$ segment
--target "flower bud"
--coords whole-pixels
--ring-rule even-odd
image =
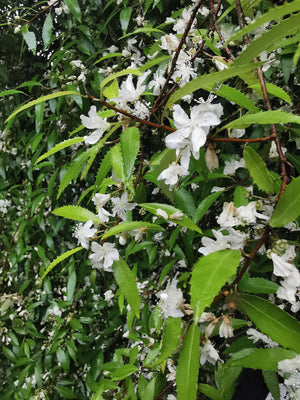
[[[205,155],[206,164],[209,170],[211,171],[215,169],[219,168],[219,161],[215,151],[215,146],[210,144],[209,144],[207,149]]]

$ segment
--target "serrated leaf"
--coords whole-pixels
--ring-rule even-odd
[[[226,80],[234,76],[245,74],[249,73],[263,63],[253,63],[248,65],[244,64],[237,67],[233,65],[226,69],[221,71],[215,72],[205,75],[200,76],[188,83],[171,95],[165,107],[164,112],[172,106],[175,102],[179,100],[183,97],[200,89],[206,88],[207,91],[209,87],[211,91],[217,85]]]
[[[292,101],[289,95],[281,88],[275,85],[270,83],[266,83],[266,88],[268,93],[274,96],[282,99],[290,104],[292,104]],[[248,87],[258,92],[262,91],[261,90],[261,88],[260,84],[253,84]]]
[[[248,198],[247,200],[248,194],[248,193],[246,189],[242,186],[237,186],[234,191],[234,201],[235,207],[246,206],[248,203]]]
[[[222,287],[231,276],[235,274],[240,262],[241,252],[238,250],[228,250],[230,249],[210,253],[209,255],[203,256],[195,263],[192,273],[190,284],[191,306],[194,310],[194,323],[197,324],[203,311],[209,306]]]
[[[23,27],[22,33],[23,37],[30,51],[31,50],[35,56],[36,53],[36,47],[37,43],[35,34],[33,33],[35,32],[31,32],[28,30],[28,26],[27,25]]]
[[[123,294],[131,308],[134,312],[137,318],[139,318],[140,310],[140,300],[139,293],[137,287],[136,281],[136,277],[122,258],[118,259],[120,260],[114,261],[113,266],[113,270],[114,276],[120,288],[122,294]]]
[[[300,8],[300,4],[299,0],[296,0],[290,3],[286,3],[278,8],[278,6],[271,8],[266,12],[264,13],[253,22],[242,29],[241,29],[227,40],[226,43],[227,44],[232,41],[237,41],[235,40],[242,38],[246,34],[271,21],[276,20],[282,17],[299,10]]]
[[[43,25],[42,35],[44,46],[44,48],[47,48],[49,46],[51,39],[53,26],[53,22],[52,18],[51,13],[49,13],[46,18]]]
[[[193,216],[195,211],[194,197],[193,196],[190,192],[182,188],[174,191],[174,196],[176,204],[176,206],[180,209],[186,214],[190,216]]]
[[[212,400],[224,400],[223,396],[222,395],[219,391],[219,390],[214,387],[207,384],[201,383],[198,386],[199,391],[204,394],[204,395]]]
[[[254,183],[258,186],[258,188],[268,193],[274,193],[273,182],[271,178],[264,162],[261,158],[255,151],[251,146],[245,146],[243,153],[247,169],[248,169],[250,174],[253,179]]]
[[[130,20],[131,15],[132,11],[132,7],[125,7],[120,13],[120,22],[123,33],[124,34],[126,33]]]
[[[180,352],[177,370],[176,373],[177,395],[177,400],[195,400],[196,398],[199,365],[200,353],[200,331],[198,325],[192,324],[189,328],[188,332],[185,336],[183,346]]]
[[[112,372],[110,372],[108,376],[114,381],[122,380],[134,373],[138,371],[138,367],[134,366],[136,365],[132,365],[126,364],[128,365],[123,365],[119,367],[119,368]]]
[[[84,141],[84,137],[75,137],[77,138],[70,139],[62,142],[58,144],[46,153],[39,157],[35,164],[39,163],[39,162],[53,154],[58,153],[56,152],[60,151],[65,148],[73,145]]]
[[[78,2],[78,0],[64,0],[64,2],[68,7],[75,18],[80,22],[81,22],[81,11]]]
[[[105,87],[105,89],[103,91],[104,96],[108,99],[110,99],[114,97],[118,97],[118,85],[117,80],[113,80],[113,81],[109,86]]]
[[[87,222],[87,221],[91,220],[97,223],[101,223],[97,215],[86,209],[79,206],[69,205],[71,206],[65,206],[55,209],[52,213],[59,216],[77,221]]]
[[[223,84],[221,87],[215,90],[212,90],[213,93],[228,100],[233,102],[238,105],[243,107],[248,110],[254,113],[255,113],[259,112],[259,108],[255,106],[255,105],[247,96],[242,93],[241,92],[241,91],[227,85]],[[210,91],[210,86],[206,87],[203,88],[209,91]]]
[[[210,207],[217,199],[223,192],[224,191],[218,191],[220,192],[216,192],[209,195],[204,199],[200,203],[195,211],[193,218],[193,220],[196,224],[202,218]]]
[[[39,284],[43,281],[43,280],[55,266],[67,258],[74,254],[83,249],[83,247],[77,247],[77,248],[70,250],[62,254],[52,261],[40,279]]]
[[[235,302],[238,308],[246,313],[249,317],[261,331],[269,336],[283,347],[292,349],[298,353],[300,353],[300,323],[292,316],[272,303],[257,296],[246,294],[240,294],[235,298]]]
[[[251,293],[262,293],[269,294],[276,293],[279,287],[279,285],[267,279],[257,277],[253,278],[250,278],[250,276],[245,274],[238,284],[238,288],[243,291]]]
[[[140,147],[140,135],[139,130],[135,127],[130,127],[121,133],[120,140],[122,156],[124,164],[124,169],[126,181],[130,178],[133,172],[134,168],[135,161],[139,151]]]
[[[281,227],[287,224],[292,221],[296,220],[300,214],[300,177],[297,177],[290,182],[286,188],[282,196],[278,202],[275,208],[273,215],[270,220],[269,224],[274,227]]]
[[[250,114],[248,113],[241,117],[223,126],[221,130],[228,129],[228,128],[241,129],[246,128],[253,124],[270,124],[283,123],[281,124],[288,123],[295,123],[300,124],[300,116],[295,115],[291,113],[284,112],[284,111],[277,110],[275,111],[264,111],[254,114]]]
[[[202,234],[202,232],[200,228],[190,219],[185,215],[183,215],[182,219],[171,219],[170,216],[175,213],[177,212],[181,212],[181,210],[170,205],[163,204],[157,203],[143,203],[138,205],[155,215],[157,215],[157,209],[161,209],[167,213],[168,215],[169,220],[178,224],[179,225],[198,232]]]
[[[36,132],[39,133],[40,133],[42,126],[44,118],[44,114],[45,102],[41,102],[43,103],[36,104],[35,106],[36,124],[35,122],[36,128]]]
[[[229,365],[242,367],[247,368],[266,370],[270,370],[277,371],[278,366],[278,362],[285,359],[289,359],[294,358],[297,354],[293,351],[279,348],[267,349],[263,349],[254,348],[250,349],[244,349],[239,352],[233,354],[231,359],[228,362]]]
[[[113,227],[107,231],[105,233],[102,237],[102,240],[107,238],[118,234],[125,231],[128,231],[136,229],[141,229],[145,228],[145,230],[149,230],[164,231],[164,228],[157,224],[150,223],[142,221],[136,221],[130,222],[124,221]]]
[[[125,181],[125,175],[124,164],[121,149],[120,143],[119,143],[113,147],[110,152],[111,154],[111,161],[113,169],[115,172],[118,178],[123,182]]]
[[[18,108],[6,119],[5,123],[6,123],[18,114],[23,111],[37,104],[59,97],[71,95],[75,95],[85,97],[80,94],[80,93],[73,91],[62,91],[60,92],[56,92],[49,95],[43,96],[35,100],[31,101],[24,105]]]
[[[151,368],[155,366],[164,362],[167,358],[171,356],[173,352],[177,347],[179,343],[179,340],[181,332],[181,318],[176,318],[168,317],[165,322],[161,344],[157,355],[152,362],[146,361],[152,359],[148,356],[145,361],[145,365],[147,368]]]
[[[97,172],[95,186],[95,187],[97,191],[102,182],[110,170],[112,165],[111,160],[111,150],[109,150],[105,155],[101,162],[100,166]]]

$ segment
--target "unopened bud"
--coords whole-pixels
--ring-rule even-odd
[[[206,164],[209,170],[211,171],[215,169],[219,168],[219,161],[215,151],[215,146],[210,144],[209,144],[207,149],[205,155]]]

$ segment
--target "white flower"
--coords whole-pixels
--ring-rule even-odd
[[[225,161],[225,166],[223,172],[224,175],[234,175],[236,170],[239,168],[244,168],[246,167],[245,160],[242,158],[240,161],[233,159],[230,161]]]
[[[114,298],[114,294],[112,290],[107,290],[104,294],[105,301],[110,302],[112,302],[110,301]]]
[[[161,37],[161,43],[160,47],[165,50],[167,50],[169,54],[172,54],[173,51],[177,49],[179,44],[179,40],[173,33],[166,35]]]
[[[96,268],[101,269],[102,266],[104,270],[108,272],[112,272],[112,266],[114,261],[119,259],[119,254],[117,249],[115,249],[115,245],[111,243],[106,242],[102,245],[101,245],[96,242],[92,242],[91,249],[94,252],[88,257],[91,259],[93,267]]]
[[[229,315],[224,315],[223,317],[223,321],[220,326],[219,331],[219,336],[221,337],[228,338],[233,337],[233,330],[231,322],[231,317],[227,316]]]
[[[220,359],[219,355],[217,351],[211,343],[209,339],[204,345],[205,346],[200,346],[200,352],[201,350],[200,357],[200,364],[203,365],[208,361],[209,362],[214,365]]]
[[[226,236],[223,235],[220,231],[212,230],[212,232],[215,236],[216,240],[206,237],[203,237],[201,241],[203,246],[198,249],[198,251],[204,255],[207,255],[213,252],[221,250],[228,248],[228,244]]]
[[[156,211],[157,216],[161,216],[162,217],[166,220],[168,220],[168,216],[167,212],[163,210],[160,208],[159,207]]]
[[[0,212],[4,214],[8,213],[7,212],[7,210],[11,205],[11,201],[9,200],[3,199],[5,200],[0,199]]]
[[[99,219],[104,223],[108,222],[109,221],[109,217],[113,215],[103,208],[104,205],[109,201],[111,197],[110,194],[104,194],[96,193],[92,198],[92,200],[94,203],[95,204]]]
[[[88,117],[87,117],[83,115],[80,116],[82,123],[87,129],[94,129],[94,130],[89,136],[85,136],[84,139],[86,144],[95,144],[102,136],[105,131],[109,126],[109,125],[106,121],[106,119],[104,119],[97,115],[96,107],[92,105],[88,113]]]
[[[120,198],[116,197],[111,199],[111,200],[114,205],[113,209],[112,211],[114,215],[118,215],[123,221],[126,221],[126,211],[129,211],[134,209],[137,204],[135,203],[128,203],[128,193],[124,192]]]
[[[92,238],[98,230],[94,228],[91,228],[93,224],[93,220],[88,220],[84,225],[81,223],[77,224],[74,230],[73,235],[77,239],[81,246],[85,248],[87,250],[89,246],[89,242],[88,238]]]
[[[170,316],[175,318],[179,318],[185,315],[183,313],[180,309],[181,304],[182,305],[184,301],[183,296],[181,289],[177,289],[177,280],[173,279],[171,283],[169,281],[165,290],[160,292],[156,294],[160,299],[160,307],[162,311],[163,315],[165,319]]]
[[[217,219],[217,223],[222,227],[230,227],[235,226],[240,224],[240,220],[238,217],[238,213],[236,208],[233,202],[227,203],[229,202],[225,202],[223,205],[223,210],[222,212]]]
[[[253,328],[249,328],[246,333],[249,335],[249,339],[250,339],[255,343],[259,341],[260,340],[261,340],[267,345],[264,347],[271,348],[278,347],[278,343],[274,341],[272,341],[272,339],[266,335],[265,335]]]
[[[170,215],[170,219],[177,220],[182,220],[182,219],[184,215],[181,211],[177,210],[179,211],[177,211],[174,213]]]
[[[169,165],[169,167],[161,172],[157,179],[160,180],[164,180],[167,185],[170,185],[170,191],[172,187],[176,185],[179,176],[185,176],[189,175],[189,171],[182,166],[173,162],[173,163]]]
[[[130,74],[125,81],[122,82],[121,87],[119,90],[118,97],[112,98],[110,100],[120,104],[122,105],[127,103],[128,102],[134,102],[138,100],[143,92],[145,91],[146,87],[145,85],[142,85],[142,83],[145,79],[146,75],[144,74],[142,77],[138,78],[136,88],[133,82],[133,76],[134,75]],[[147,74],[151,73],[150,72],[149,70]]]
[[[150,81],[148,85],[149,89],[152,89],[153,87],[153,94],[155,95],[159,95],[162,88],[166,80],[163,76],[162,73],[155,72],[153,78],[154,79]]]
[[[241,138],[243,135],[244,137],[245,131],[246,133],[245,129],[232,129],[231,133],[230,131],[230,136],[233,138]]]

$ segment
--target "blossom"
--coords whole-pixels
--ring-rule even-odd
[[[296,255],[295,250],[295,246],[290,246],[283,255],[280,256],[273,252],[271,254],[271,260],[272,258],[274,268],[273,273],[277,276],[288,277],[292,274],[296,267],[294,266],[292,262]],[[297,280],[299,281],[298,284],[300,284],[299,277]]]
[[[153,94],[155,95],[159,95],[161,90],[161,89],[165,83],[166,79],[163,77],[162,73],[155,72],[153,78],[154,79],[150,81],[148,85],[149,89],[152,89],[153,87]]]
[[[266,335],[265,335],[253,328],[249,328],[246,332],[250,339],[255,343],[259,341],[260,340],[261,340],[267,345],[264,347],[273,348],[278,346],[278,343],[274,341],[269,337]]]
[[[112,272],[112,266],[114,261],[119,259],[119,254],[117,249],[115,249],[115,245],[111,243],[106,242],[102,245],[101,245],[96,242],[92,242],[91,249],[94,253],[89,256],[92,262],[92,267],[100,269],[102,266],[104,270],[108,272]]]
[[[200,346],[200,352],[201,350],[200,357],[200,364],[203,365],[208,361],[209,362],[214,365],[220,359],[219,355],[217,351],[209,340],[207,340],[207,342],[203,345],[205,346]]]
[[[77,224],[74,230],[73,235],[74,237],[78,239],[78,243],[80,243],[80,245],[86,249],[88,249],[89,245],[89,241],[88,239],[93,237],[97,231],[97,229],[93,228],[91,228],[93,224],[93,220],[88,220],[84,225],[81,223]]]
[[[234,175],[236,170],[239,168],[245,168],[246,166],[245,161],[243,158],[238,161],[238,160],[233,159],[230,161],[225,161],[225,166],[223,172],[224,175],[230,175],[230,176]]]
[[[233,330],[231,322],[231,317],[227,316],[229,315],[224,315],[223,317],[223,321],[220,326],[219,331],[219,336],[221,337],[228,338],[233,337]]]
[[[135,203],[128,203],[128,193],[124,192],[120,198],[118,197],[112,198],[111,200],[114,205],[112,212],[113,212],[113,215],[117,215],[124,221],[126,221],[126,212],[134,209],[137,204]]]
[[[99,219],[104,223],[108,222],[109,220],[109,216],[113,215],[111,214],[106,210],[103,207],[110,199],[111,198],[110,194],[104,194],[96,193],[92,198],[92,200],[94,203],[95,204]]]
[[[147,73],[138,78],[136,86],[134,85],[133,80],[133,75],[129,74],[126,80],[122,82],[121,87],[118,93],[118,97],[111,98],[110,100],[120,104],[122,105],[127,103],[128,102],[134,102],[138,100],[143,92],[145,91],[146,87],[145,85],[142,85],[142,83],[150,72],[149,70]]]
[[[180,308],[184,301],[183,296],[181,289],[177,289],[177,280],[173,279],[171,282],[169,281],[165,290],[160,292],[156,294],[160,299],[160,307],[162,311],[163,315],[165,319],[169,317],[180,318],[184,315]]]
[[[166,35],[161,37],[161,43],[160,47],[164,50],[167,50],[170,55],[174,50],[176,50],[179,44],[179,40],[173,33]]]
[[[189,175],[189,171],[185,168],[179,164],[176,164],[176,162],[172,162],[167,169],[163,170],[160,174],[157,179],[160,180],[164,180],[167,185],[170,185],[170,191],[172,187],[176,185],[179,176],[185,176]]]
[[[106,119],[104,119],[97,115],[96,107],[92,105],[88,113],[88,117],[83,115],[80,116],[83,125],[88,129],[94,129],[94,131],[88,136],[84,136],[84,140],[86,144],[95,144],[102,136],[105,131],[109,126],[109,125],[106,121]]]

